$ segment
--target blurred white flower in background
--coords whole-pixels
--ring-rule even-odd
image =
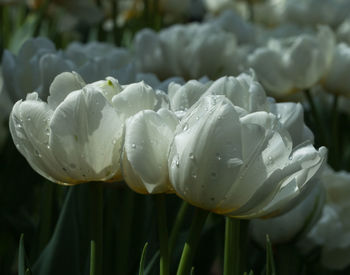
[[[156,74],[161,80],[173,76],[180,76],[186,79],[199,78],[206,75],[210,78],[215,78],[223,74],[231,74],[237,71],[238,66],[235,55],[236,44],[236,40],[234,35],[223,30],[217,26],[210,24],[201,24],[194,23],[185,25],[174,25],[157,33],[149,29],[144,29],[136,34],[134,41],[136,60],[139,70],[143,72],[151,72]]]
[[[334,27],[340,23],[348,16],[349,6],[349,1],[345,0],[307,0],[301,1],[289,0],[285,2],[284,12],[283,10],[283,16],[287,22],[291,22],[296,24],[305,25],[311,25],[315,26],[321,24],[328,25]]]
[[[274,244],[284,243],[302,240],[321,216],[325,200],[325,191],[322,183],[318,176],[310,180],[312,181],[317,181],[314,187],[295,207],[282,215],[277,217],[266,219],[254,219],[251,221],[250,228],[253,239],[263,247],[265,246],[266,240],[266,235],[268,235],[271,242]]]
[[[350,46],[344,43],[341,43],[336,46],[334,50],[332,61],[331,65],[328,72],[325,77],[323,85],[325,89],[329,92],[342,95],[350,98],[350,80],[349,76],[350,66]]]
[[[326,74],[332,61],[333,51],[335,44],[335,40],[333,32],[327,26],[321,26],[316,35],[302,34],[295,37],[291,37],[283,39],[273,39],[269,41],[266,47],[257,48],[248,58],[249,63],[256,72],[258,78],[261,82],[268,93],[275,97],[280,98],[293,92],[311,88],[321,80]]]
[[[350,264],[350,222],[349,218],[350,204],[349,195],[350,197],[350,174],[345,171],[336,172],[329,169],[325,170],[322,176],[322,179],[325,185],[327,197],[326,200],[326,204],[323,210],[321,218],[319,220],[314,226],[307,237],[312,244],[321,246],[321,260],[324,265],[329,268],[338,270],[343,269]]]
[[[336,35],[338,40],[347,43],[349,46],[350,44],[350,19],[346,19],[348,20],[344,20],[343,23],[339,25],[336,31]]]
[[[291,208],[306,194],[311,190],[313,184],[308,182],[317,172],[325,160],[327,150],[323,147],[317,151],[311,144],[312,135],[303,122],[301,106],[296,104],[283,108],[270,105],[275,104],[266,98],[263,90],[253,77],[248,75],[241,75],[239,79],[234,77],[224,78],[214,81],[205,94],[187,112],[176,129],[169,156],[169,170],[170,180],[177,194],[185,200],[194,205],[217,213],[240,218],[266,217],[281,214]],[[300,138],[294,131],[305,131],[304,137]],[[298,105],[301,110],[298,115],[292,114],[298,109]],[[271,113],[270,109],[275,111],[281,109],[283,112]]]

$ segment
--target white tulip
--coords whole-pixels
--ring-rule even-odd
[[[331,269],[343,269],[350,265],[350,260],[348,256],[350,252],[350,226],[349,219],[350,203],[349,199],[350,193],[350,173],[343,171],[335,172],[328,168],[322,175],[322,179],[325,184],[327,196],[326,200],[326,204],[323,210],[321,218],[318,221],[308,235],[308,240],[314,245],[322,246],[321,259],[323,265]]]
[[[310,88],[318,82],[325,76],[332,60],[333,51],[335,44],[334,33],[327,27],[323,26],[319,28],[317,35],[302,34],[296,37],[291,37],[279,40],[275,39],[269,41],[267,47],[257,48],[248,58],[249,63],[256,72],[259,79],[268,92],[277,97],[282,97],[297,91]]]
[[[191,80],[183,85],[178,84],[173,82],[169,84],[168,90],[168,94],[170,102],[171,109],[176,112],[177,111],[185,111],[188,109],[201,97],[211,84],[211,82],[203,83],[199,81],[195,80]]]
[[[310,143],[293,149],[293,142],[288,132],[279,121],[276,115],[265,111],[257,111],[250,113],[241,107],[233,105],[229,99],[224,96],[204,96],[189,110],[176,129],[174,138],[171,146],[168,165],[170,180],[177,194],[185,200],[194,205],[218,213],[234,217],[245,218],[263,217],[281,214],[295,204],[299,196],[309,189],[307,183],[322,165],[326,157],[326,148],[322,147],[317,151]]]
[[[349,97],[350,97],[350,81],[349,77],[348,72],[350,68],[350,48],[346,43],[338,44],[334,51],[333,58],[329,71],[325,78],[324,85],[325,89],[330,92],[343,95]]]
[[[290,242],[296,238],[301,239],[306,235],[317,221],[321,215],[325,200],[325,191],[323,185],[318,178],[314,178],[309,181],[315,181],[312,185],[312,190],[292,209],[280,216],[268,219],[253,219],[250,225],[251,233],[254,240],[264,247],[266,242],[266,236],[268,233],[271,243],[281,243]]]
[[[136,57],[140,71],[147,72],[152,72],[162,79],[173,76],[179,76],[190,79],[195,78],[199,78],[206,75],[211,78],[215,78],[219,75],[221,75],[229,70],[233,70],[231,61],[234,57],[234,53],[236,48],[236,40],[234,35],[225,31],[219,27],[212,24],[204,24],[192,23],[185,25],[174,25],[157,33],[149,29],[145,29],[136,34],[134,42],[135,47]]]
[[[172,140],[175,129],[178,123],[176,116],[170,111],[166,109],[161,109],[157,112],[149,110],[141,111],[127,120],[125,134],[125,139],[122,164],[122,170],[124,178],[129,187],[138,193],[147,194],[162,193],[171,191],[171,186],[169,180],[167,163],[169,147]]]
[[[56,77],[50,87],[50,95],[47,103],[40,100],[35,92],[28,95],[25,101],[20,100],[15,104],[10,117],[10,128],[13,139],[19,151],[23,154],[30,164],[38,173],[52,181],[64,184],[73,184],[90,181],[114,181],[121,178],[120,159],[124,122],[130,116],[144,109],[153,109],[157,102],[156,92],[142,82],[121,87],[116,79],[109,77],[105,80],[86,85],[79,75],[74,73],[62,73]]]

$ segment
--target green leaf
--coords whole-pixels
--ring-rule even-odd
[[[88,274],[93,275],[95,275],[95,270],[96,256],[95,258],[96,254],[96,250],[95,241],[93,240],[91,240],[90,247],[90,273]]]
[[[145,259],[148,246],[148,242],[146,242],[143,248],[140,260],[139,271],[139,275],[144,275],[144,271]]]
[[[26,273],[25,257],[26,257],[25,253],[24,244],[24,236],[25,235],[21,234],[19,245],[18,263],[18,274],[21,275],[25,275]]]
[[[160,254],[160,253],[159,249],[153,256],[151,260],[145,269],[144,274],[144,275],[148,275],[152,269],[158,258]]]
[[[78,275],[88,274],[89,266],[88,261],[90,257],[89,253],[90,241],[88,227],[89,229],[89,187],[86,183],[68,188],[68,191],[53,234],[49,242],[40,255],[33,267],[33,274],[38,275],[44,275],[48,274],[53,275],[71,274]]]
[[[271,243],[268,235],[266,235],[266,275],[276,275],[274,260],[273,255]]]

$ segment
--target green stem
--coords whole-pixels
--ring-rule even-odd
[[[166,214],[165,195],[163,194],[158,194],[160,195],[156,195],[157,216],[158,226],[158,230],[160,246],[160,274],[163,275],[168,275],[169,273],[169,261],[168,240],[168,236],[167,225]]]
[[[190,230],[188,238],[184,246],[177,272],[177,275],[182,275],[189,274],[191,270],[192,262],[200,237],[200,233],[204,225],[209,212],[205,210],[199,209],[201,208],[196,208],[194,217]]]
[[[38,248],[38,252],[42,251],[48,242],[51,236],[52,230],[52,221],[53,199],[53,194],[55,186],[55,185],[50,182],[44,182],[42,188],[42,202],[40,212],[39,236]]]
[[[334,170],[338,170],[339,158],[338,151],[339,153],[339,146],[338,127],[338,102],[339,96],[335,94],[334,93],[332,108],[332,144],[331,143],[330,145],[330,149],[333,144],[333,150],[332,155],[330,159],[333,163],[332,162]]]
[[[41,6],[39,11],[37,19],[35,23],[35,29],[34,27],[33,37],[36,37],[40,35],[40,31],[42,26],[43,20],[44,22],[45,15],[48,9],[50,2],[50,0],[45,0]]]
[[[90,237],[92,242],[91,245],[91,253],[94,253],[94,265],[90,266],[90,275],[103,275],[103,187],[101,183],[95,182],[90,182],[90,214],[91,218],[90,229]]]
[[[245,268],[246,254],[246,246],[248,227],[248,221],[227,217],[226,216],[225,229],[225,237],[224,260],[224,275],[238,275],[242,274]]]
[[[249,17],[250,20],[253,24],[255,19],[254,8],[254,4],[252,0],[247,0],[248,3]]]
[[[117,249],[116,270],[116,274],[128,274],[129,271],[128,260],[130,252],[130,242],[132,230],[132,225],[134,214],[135,193],[129,189],[125,189],[122,194],[124,197],[122,205],[122,209],[121,213],[120,222],[121,227],[118,233],[117,238],[117,246],[116,244]]]
[[[120,46],[120,30],[117,25],[118,10],[119,10],[118,0],[111,0],[112,13],[113,31],[113,35],[114,43],[116,46]]]
[[[179,231],[183,223],[185,216],[186,213],[189,206],[189,205],[186,201],[182,201],[182,203],[178,212],[173,226],[171,232],[169,239],[169,250],[170,258],[173,251],[175,245],[178,238]]]
[[[321,144],[325,144],[326,138],[325,140],[325,135],[324,135],[321,121],[316,105],[311,94],[309,90],[304,90],[304,92],[309,103],[312,115],[313,115],[315,129],[317,132],[315,136],[317,137],[318,136],[320,137],[319,141]]]
[[[90,273],[88,274],[92,275],[95,275],[96,273],[96,245],[94,240],[91,240],[90,245]]]

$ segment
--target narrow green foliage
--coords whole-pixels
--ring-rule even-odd
[[[266,235],[266,275],[276,275],[275,266],[272,249],[271,243],[268,235]]]
[[[93,240],[91,240],[90,251],[90,273],[88,274],[93,275],[97,274],[96,273],[95,271],[96,269],[96,248],[95,241]]]
[[[139,275],[144,275],[144,269],[146,254],[148,246],[148,242],[146,242],[143,248],[140,260],[139,271]]]

